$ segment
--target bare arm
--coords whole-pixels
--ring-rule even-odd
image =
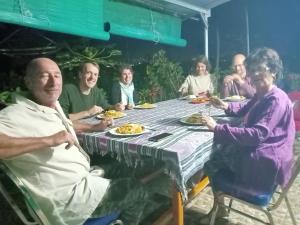
[[[107,127],[112,125],[113,123],[113,119],[109,118],[108,118],[103,119],[103,120],[96,124],[91,124],[80,121],[79,120],[73,121],[74,128],[76,133],[91,132],[104,131]]]
[[[13,137],[3,134],[0,133],[0,159],[10,158],[16,156],[27,153],[37,151],[41,149],[43,149],[47,147],[53,147],[64,143],[68,143],[68,147],[69,147],[74,144],[74,138],[71,134],[66,131],[61,131],[59,132],[54,134],[50,136],[40,137],[24,137],[26,138]]]
[[[103,110],[103,108],[99,106],[94,105],[94,106],[87,110],[76,113],[71,113],[68,115],[70,119],[70,120],[74,121],[79,120],[83,118],[89,117],[102,112]]]

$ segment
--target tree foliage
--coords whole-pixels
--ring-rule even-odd
[[[146,99],[143,101],[149,101],[153,102],[166,100],[176,98],[178,94],[178,90],[183,80],[183,70],[181,66],[177,63],[170,61],[167,57],[165,51],[161,50],[153,55],[153,56],[146,68],[146,73],[148,85],[147,89],[140,91],[140,99]]]

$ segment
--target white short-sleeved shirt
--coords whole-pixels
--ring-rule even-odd
[[[65,148],[66,144],[62,144],[58,146],[43,149],[4,160],[3,160],[12,171],[16,175],[22,180],[37,202],[51,224],[59,225],[63,224],[68,225],[76,225],[81,224],[91,215],[102,199],[109,185],[109,180],[100,177],[92,176],[89,172],[90,167],[88,156],[75,146],[67,150]],[[15,137],[40,137],[52,135],[62,130],[69,130],[75,135],[71,122],[67,120],[60,107],[57,101],[57,110],[47,107],[39,105],[34,102],[22,97],[17,97],[17,104],[13,104],[0,111],[0,133]]]

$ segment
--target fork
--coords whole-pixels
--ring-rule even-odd
[[[208,110],[208,116],[211,116],[211,105],[212,104],[208,103],[205,105],[205,109]]]

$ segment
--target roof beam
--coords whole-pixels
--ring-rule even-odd
[[[209,2],[211,3],[206,4],[205,7],[210,9],[225,3],[231,0],[213,0],[211,1]]]
[[[195,5],[185,2],[181,0],[163,0],[166,2],[180,6],[188,9],[196,11],[202,13],[206,14],[209,18],[210,16],[210,10],[205,9],[201,7],[199,7]],[[230,1],[228,0],[223,0],[226,1]]]

